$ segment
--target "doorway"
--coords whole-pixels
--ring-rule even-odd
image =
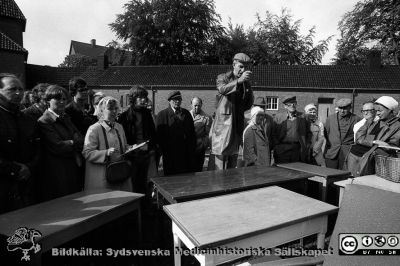
[[[335,112],[334,103],[333,105],[334,99],[335,98],[318,98],[318,118],[321,122],[325,124],[327,117]]]

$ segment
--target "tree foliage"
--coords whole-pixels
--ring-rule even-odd
[[[383,59],[383,63],[388,64],[399,64],[400,20],[400,0],[365,0],[357,3],[352,11],[346,13],[339,23],[339,29],[341,33],[341,39],[338,40],[336,57],[333,61],[337,64],[361,64],[365,63],[368,54],[370,50],[378,50],[382,52]]]
[[[97,64],[97,60],[84,55],[78,54],[73,54],[71,55],[67,55],[64,60],[59,66],[60,67],[83,67],[92,66]]]
[[[329,42],[332,36],[315,44],[314,40],[315,34],[315,27],[311,28],[306,36],[300,33],[301,20],[294,21],[290,13],[284,8],[280,15],[275,15],[267,11],[264,18],[257,14],[257,22],[252,28],[244,29],[243,25],[233,25],[230,20],[225,35],[219,39],[214,48],[220,64],[230,63],[234,54],[240,52],[246,53],[252,57],[257,64],[313,65],[320,64],[323,56],[327,52]]]
[[[114,40],[109,43],[105,46],[109,49],[104,53],[108,56],[109,64],[112,66],[127,66],[132,65],[132,53],[133,52],[129,51],[129,44],[122,44]]]
[[[279,16],[266,11],[264,19],[257,13],[257,22],[253,31],[249,33],[250,46],[250,53],[260,64],[274,64],[297,65],[313,65],[320,64],[323,56],[327,52],[329,42],[332,36],[318,42],[318,44],[314,44],[315,32],[315,26],[309,30],[307,35],[302,35],[300,32],[301,20],[293,21],[292,15],[284,8]]]
[[[116,33],[117,37],[128,43],[136,57],[136,64],[188,64],[201,63],[203,58],[209,53],[207,49],[214,40],[223,34],[224,30],[220,23],[220,17],[215,11],[214,1],[209,0],[132,0],[124,6],[125,10],[124,14],[119,14],[114,22],[110,24],[111,29]]]

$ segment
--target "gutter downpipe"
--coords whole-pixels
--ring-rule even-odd
[[[352,95],[352,113],[354,114],[355,99],[356,95],[357,95],[356,90],[357,89],[353,88]]]

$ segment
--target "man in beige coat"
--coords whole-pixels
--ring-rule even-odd
[[[217,81],[216,112],[215,119],[213,123],[211,132],[212,144],[212,152],[215,156],[215,170],[224,169],[236,167],[238,155],[239,146],[242,140],[242,135],[244,127],[244,112],[252,106],[254,98],[250,83],[251,77],[251,71],[247,70],[250,65],[251,60],[245,53],[237,53],[233,59],[233,70],[218,76]]]

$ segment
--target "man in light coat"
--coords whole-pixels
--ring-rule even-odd
[[[250,83],[251,77],[251,71],[247,70],[251,62],[250,57],[243,53],[237,53],[233,59],[233,70],[223,74],[220,74],[217,78],[217,87],[218,93],[216,97],[216,113],[211,132],[212,144],[212,152],[215,156],[215,170],[224,169],[236,167],[238,155],[239,146],[242,140],[242,135],[244,127],[244,112],[252,106],[254,98]]]
[[[193,119],[196,136],[195,164],[195,169],[197,173],[203,170],[203,166],[205,158],[205,153],[210,144],[209,139],[209,134],[212,122],[212,118],[202,110],[202,106],[203,102],[201,98],[197,97],[194,97],[191,102],[192,108],[190,111]]]

